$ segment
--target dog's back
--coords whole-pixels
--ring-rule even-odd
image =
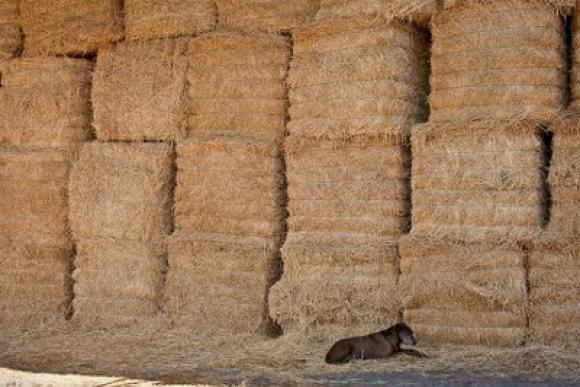
[[[351,343],[352,338],[347,339],[343,339],[336,342],[330,349],[327,354],[325,358],[326,363],[331,364],[341,364],[349,362],[353,356],[354,349]]]
[[[325,361],[330,364],[342,364],[354,359],[363,359],[380,358],[388,356],[394,352],[394,348],[383,336],[380,332],[358,337],[353,337],[337,341],[328,352],[326,356]]]

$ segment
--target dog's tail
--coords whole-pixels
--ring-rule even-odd
[[[329,364],[344,364],[349,362],[352,358],[353,351],[351,345],[345,342],[336,342],[331,348],[326,355],[325,362]]]

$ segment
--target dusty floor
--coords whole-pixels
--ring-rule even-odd
[[[323,357],[334,338],[324,338],[317,334],[286,335],[279,338],[270,338],[254,335],[232,335],[202,333],[186,328],[176,328],[164,320],[142,326],[112,331],[76,327],[72,324],[48,324],[32,328],[0,328],[0,367],[16,370],[47,373],[113,376],[170,383],[227,384],[317,384],[372,385],[387,383],[401,385],[444,385],[465,386],[494,385],[498,386],[527,385],[560,385],[580,383],[580,352],[535,346],[513,349],[490,349],[479,347],[417,347],[431,356],[427,359],[418,359],[402,355],[388,360],[358,362],[344,366],[332,366],[324,364]],[[4,374],[0,372],[0,386]]]

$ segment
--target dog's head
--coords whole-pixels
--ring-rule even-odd
[[[398,335],[399,340],[403,343],[407,345],[414,345],[418,342],[415,338],[412,330],[407,324],[403,323],[395,324],[395,328]]]

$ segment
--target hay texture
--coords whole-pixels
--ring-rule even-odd
[[[407,157],[404,146],[388,137],[353,137],[341,140],[310,139],[292,135],[285,142],[288,186],[288,237],[283,248],[284,278],[274,286],[270,294],[270,304],[272,317],[286,329],[297,330],[322,326],[349,327],[359,324],[376,327],[392,323],[398,317],[399,305],[395,294],[397,278],[397,254],[395,241],[408,227]]]
[[[510,243],[530,239],[540,233],[545,219],[545,199],[543,163],[543,145],[540,128],[533,122],[522,121],[515,123],[497,122],[493,124],[480,123],[462,124],[430,124],[417,127],[412,136],[413,148],[412,179],[413,202],[412,223],[412,234],[451,241],[488,241],[492,243]]]
[[[396,22],[388,24],[360,22],[332,22],[293,31],[294,51],[289,76],[290,122],[287,129],[293,135],[334,138],[367,134],[400,134],[408,129],[410,125],[425,118],[425,107],[423,102],[427,88],[426,58],[428,53],[425,33],[413,26]]]
[[[551,214],[549,226],[550,231],[562,237],[573,238],[580,237],[580,117],[572,116],[560,120],[551,128],[554,132],[552,147],[552,156],[549,174],[549,183],[552,205],[550,210]]]
[[[218,8],[219,18],[219,26],[223,29],[250,32],[254,31],[271,32],[276,32],[287,31],[310,23],[314,18],[319,8],[319,0],[288,0],[284,1],[274,0],[216,0]]]
[[[0,264],[2,268],[0,272],[0,325],[7,324],[30,325],[53,320],[63,320],[69,309],[72,288],[69,274],[72,261],[71,250],[62,247],[52,246],[46,246],[30,243],[13,242],[1,236],[0,241]]]
[[[161,295],[163,272],[166,268],[163,239],[171,230],[171,207],[173,172],[173,152],[170,145],[159,143],[88,143],[83,146],[79,159],[75,164],[71,175],[70,190],[70,216],[73,233],[77,242],[77,254],[73,276],[75,280],[74,319],[80,323],[93,325],[114,326],[130,324],[141,318],[150,317],[156,313]]]
[[[99,51],[94,79],[92,95],[94,110],[94,125],[99,139],[104,141],[115,140],[133,141],[146,140],[174,140],[183,137],[185,122],[185,82],[186,64],[184,54],[186,41],[182,39],[163,39],[159,40],[122,42]]]
[[[26,58],[10,60],[0,64],[1,85],[0,90],[0,143],[10,145],[54,145],[83,141],[90,137],[91,116],[90,92],[92,63],[83,59],[53,58]]]
[[[197,138],[184,141],[177,146],[177,184],[175,196],[175,228],[180,234],[189,235],[196,233],[214,233],[234,236],[278,239],[282,230],[281,221],[283,214],[282,204],[284,199],[282,189],[282,163],[277,143],[253,141],[227,137],[206,138]]]
[[[165,293],[167,310],[170,316],[180,324],[194,325],[197,331],[210,330],[223,330],[234,333],[249,332],[267,332],[271,325],[267,311],[267,291],[277,277],[279,270],[279,253],[277,240],[263,238],[239,237],[222,234],[211,234],[197,233],[186,235],[175,235],[171,237],[168,248],[169,269]]]
[[[513,0],[504,2],[477,1],[448,3],[447,10],[437,13],[432,20],[432,62],[430,105],[430,120],[435,122],[481,120],[491,116],[495,118],[551,120],[562,106],[565,93],[565,66],[563,22],[555,8],[543,1],[525,0]]]
[[[574,111],[580,110],[580,8],[576,8],[574,12],[571,27],[571,35],[572,45],[571,49],[572,63],[570,84],[571,90],[571,99],[569,108]]]
[[[270,35],[238,35],[218,33],[205,35],[192,41],[187,52],[188,59],[189,107],[188,131],[196,135],[231,135],[256,139],[276,139],[283,135],[285,126],[286,104],[286,76],[290,53],[289,43],[285,37]]]
[[[74,150],[57,148],[1,148],[0,154],[0,323],[19,324],[37,323],[43,321],[55,319],[63,319],[68,310],[71,293],[69,275],[72,247],[67,216],[67,188],[70,166],[75,154]]]
[[[209,31],[215,27],[217,18],[217,9],[214,0],[126,0],[124,5],[125,17],[125,34],[128,39],[151,39],[173,37],[197,34]]]
[[[281,154],[277,143],[219,136],[208,138],[194,138],[179,143],[177,149],[177,184],[175,198],[175,233],[169,242],[169,269],[166,292],[168,313],[181,323],[194,324],[201,329],[213,327],[234,332],[254,332],[267,330],[270,324],[267,312],[267,290],[278,274],[280,236],[283,231],[284,202]]]
[[[547,235],[533,241],[530,250],[530,327],[533,340],[546,345],[573,347],[577,348],[580,343],[580,284],[578,280],[580,273],[580,244],[577,239],[565,239]]]
[[[356,20],[391,21],[396,19],[410,21],[422,25],[427,25],[432,16],[439,8],[439,0],[321,0],[320,9],[316,16],[318,21],[340,21],[358,19]]]
[[[428,343],[473,344],[495,346],[512,346],[521,344],[525,336],[526,326],[526,309],[527,297],[526,286],[525,255],[520,247],[495,247],[485,244],[452,244],[432,239],[410,236],[402,239],[400,243],[401,265],[400,292],[404,307],[404,320],[411,326],[421,340]]]
[[[120,40],[123,36],[122,25],[121,0],[96,0],[92,1],[80,0],[20,0],[20,6],[22,29],[25,36],[24,50],[25,56],[62,55],[83,55],[92,53],[112,42]]]
[[[20,31],[19,18],[18,0],[2,0],[0,3],[0,62],[14,57],[18,55],[21,49],[22,43],[22,39]]]

